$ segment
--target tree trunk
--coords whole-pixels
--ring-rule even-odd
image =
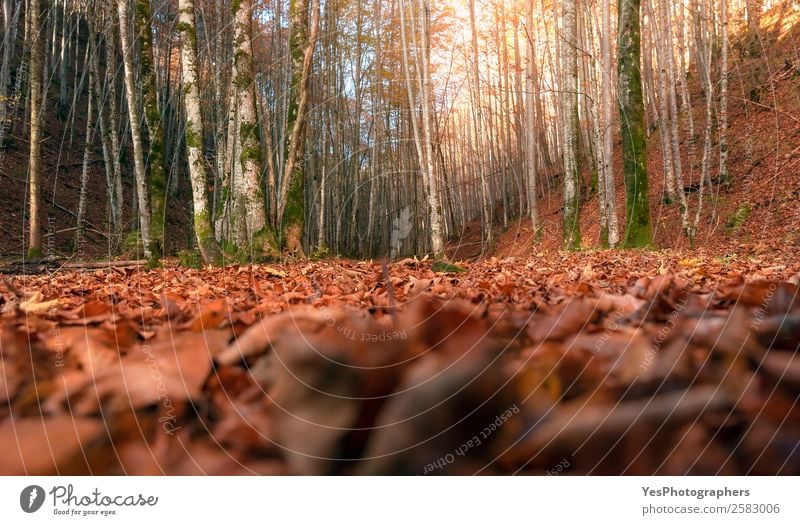
[[[640,48],[640,0],[619,0],[618,87],[618,94],[623,156],[623,169],[626,187],[627,226],[623,244],[626,248],[650,246],[652,240],[649,205],[646,145],[646,133],[644,119],[644,105],[640,67],[641,46]]]
[[[181,58],[183,87],[182,91],[186,116],[186,124],[185,139],[193,198],[193,212],[195,236],[199,250],[206,264],[219,265],[222,261],[222,253],[215,237],[208,207],[207,180],[203,154],[203,128],[197,72],[195,10],[194,0],[179,0],[179,29],[181,33]]]
[[[581,239],[579,218],[580,214],[580,168],[578,155],[579,125],[578,105],[577,32],[577,14],[576,3],[580,0],[564,0],[562,4],[562,15],[563,25],[562,32],[563,44],[561,48],[563,81],[561,94],[562,108],[564,193],[563,236],[563,248],[569,250],[580,249]]]
[[[139,60],[141,75],[140,81],[144,114],[148,130],[149,144],[148,159],[150,168],[148,185],[151,207],[151,219],[150,262],[151,266],[156,265],[164,250],[166,202],[166,177],[164,165],[164,137],[162,119],[158,105],[156,79],[154,67],[150,7],[150,0],[136,0],[136,18],[134,24],[140,47]]]
[[[310,27],[308,23],[309,13],[306,0],[290,0],[290,17],[291,35],[290,50],[292,61],[292,85],[289,106],[289,127],[290,133],[280,197],[278,201],[277,224],[281,225],[283,242],[288,253],[304,256],[303,243],[305,220],[305,189],[304,160],[306,144],[306,135],[305,131],[308,108],[310,76],[312,71],[314,51],[316,46],[320,19],[320,0],[312,0]]]
[[[722,184],[730,185],[730,179],[727,162],[728,158],[728,84],[729,80],[728,63],[729,42],[728,27],[728,0],[720,0],[721,36],[722,40],[720,62],[720,89],[719,112],[719,131],[718,129],[720,154],[719,163],[719,178]]]
[[[153,257],[152,246],[150,209],[142,139],[141,126],[138,111],[137,90],[133,57],[133,51],[130,34],[130,14],[127,0],[118,0],[118,12],[120,31],[120,40],[123,58],[125,88],[134,161],[134,171],[137,195],[139,223],[145,256],[149,259]]]
[[[422,54],[421,58],[422,66],[423,89],[422,90],[423,140],[425,148],[425,178],[427,189],[432,250],[435,259],[442,259],[445,255],[441,221],[442,213],[439,193],[435,177],[432,138],[431,107],[433,102],[432,95],[430,65],[430,43],[429,39],[430,23],[430,0],[421,0],[420,22],[422,37]]]
[[[607,241],[608,246],[615,248],[619,242],[619,228],[616,207],[616,192],[613,165],[614,118],[613,113],[612,46],[611,7],[611,0],[604,0],[602,8],[602,27],[601,46],[603,78],[602,87],[602,143],[602,165],[601,174],[602,182],[600,190],[603,195],[604,212],[606,232],[600,236]]]
[[[43,38],[40,0],[30,0],[29,4],[30,14],[30,30],[28,34],[31,43],[30,70],[30,121],[29,180],[29,235],[28,258],[37,258],[42,256],[40,207],[41,195],[42,162],[41,155],[41,117],[43,101],[42,96]]]
[[[261,183],[262,160],[260,138],[255,101],[255,82],[252,45],[252,28],[253,6],[252,0],[243,0],[234,5],[234,57],[233,80],[236,96],[235,101],[238,111],[235,130],[235,150],[238,155],[234,160],[233,181],[232,218],[231,227],[235,242],[240,246],[247,245],[251,258],[258,260],[267,257],[276,257],[278,252],[273,230],[267,224],[266,217],[264,193]]]
[[[483,249],[484,253],[490,253],[494,250],[493,227],[493,203],[490,194],[489,183],[481,157],[483,118],[483,112],[481,98],[481,89],[478,39],[475,0],[469,0],[471,40],[473,87],[473,110],[476,156],[478,175],[481,183],[483,228],[485,243]]]
[[[87,98],[85,137],[80,185],[80,190],[77,223],[76,244],[75,249],[79,259],[83,258],[85,245],[85,220],[89,179],[89,167],[93,142],[94,129],[92,125],[93,114],[95,72],[94,67],[91,66],[95,49],[95,40],[94,31],[90,24],[89,37],[86,48],[87,61],[90,65],[89,72]]]
[[[526,165],[528,192],[528,203],[534,242],[540,240],[541,234],[538,206],[538,147],[536,133],[536,91],[538,90],[537,79],[535,43],[533,30],[534,10],[534,0],[528,0],[527,11],[527,17],[528,53],[526,71],[526,94],[525,109]]]

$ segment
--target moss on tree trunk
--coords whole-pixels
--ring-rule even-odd
[[[623,166],[626,194],[627,226],[623,244],[624,248],[645,247],[651,245],[652,239],[649,204],[644,107],[640,66],[641,45],[640,14],[640,0],[619,0],[619,88],[618,92],[623,154]]]
[[[149,0],[137,0],[135,12],[137,33],[140,46],[140,65],[144,112],[148,131],[150,151],[148,155],[150,171],[148,184],[151,202],[151,215],[150,266],[156,266],[164,251],[166,197],[166,178],[164,164],[163,124],[157,102],[156,81],[153,65],[152,32],[150,27],[151,17]]]

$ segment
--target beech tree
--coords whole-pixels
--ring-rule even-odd
[[[565,0],[562,2],[563,42],[561,47],[563,82],[561,89],[562,111],[563,159],[563,182],[564,202],[563,225],[563,248],[571,250],[581,247],[580,219],[580,170],[578,146],[579,136],[578,96],[577,31],[577,0]]]
[[[29,187],[29,234],[28,257],[34,259],[42,256],[41,216],[40,206],[41,202],[42,164],[41,146],[42,134],[42,75],[44,46],[42,29],[40,0],[30,0],[28,17],[29,21],[28,37],[30,41],[30,86],[29,97],[30,119],[30,142],[28,171]]]
[[[747,0],[611,1],[391,0],[190,0],[42,1],[0,0],[0,156],[23,145],[27,160],[26,237],[22,250],[36,256],[51,252],[55,238],[61,254],[107,240],[110,254],[143,252],[151,263],[193,249],[207,263],[334,255],[357,257],[490,257],[501,233],[530,220],[534,245],[561,228],[560,246],[571,251],[582,246],[639,247],[653,243],[649,208],[653,202],[680,217],[682,237],[692,243],[719,222],[721,187],[735,183],[729,158],[731,110],[757,107],[768,78],[746,63],[760,52],[759,23],[770,3]],[[659,154],[660,195],[652,195],[647,157]],[[587,238],[589,220],[599,210],[599,235]],[[71,216],[67,229],[50,223],[59,213]],[[625,212],[616,203],[624,190]],[[614,169],[620,156],[622,177]],[[50,108],[56,118],[41,117]]]
[[[630,248],[648,246],[652,241],[649,205],[646,136],[644,117],[645,113],[640,65],[641,53],[640,8],[640,0],[619,0],[619,41],[618,85],[619,117],[621,130],[623,157],[623,167],[626,190],[626,209],[627,213],[626,228],[623,245]]]
[[[179,29],[181,33],[181,54],[183,93],[186,117],[186,125],[185,136],[188,165],[192,187],[193,201],[194,228],[197,244],[204,261],[208,264],[217,265],[221,263],[222,253],[214,234],[209,208],[206,172],[203,155],[204,126],[201,111],[200,91],[198,84],[196,49],[197,42],[195,20],[195,7],[194,0],[180,0],[178,5],[179,11]]]

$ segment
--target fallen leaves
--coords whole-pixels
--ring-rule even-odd
[[[600,252],[542,254],[535,259],[495,259],[467,265],[464,274],[435,273],[429,261],[410,259],[391,265],[344,261],[219,269],[119,272],[114,269],[14,278],[0,284],[0,446],[13,453],[0,458],[0,473],[192,474],[406,474],[443,473],[544,473],[567,457],[572,473],[800,473],[800,459],[791,451],[800,438],[800,388],[798,266],[744,258],[726,262],[702,255]]]
[[[19,308],[23,313],[30,314],[35,314],[44,313],[58,306],[60,300],[56,299],[45,301],[44,302],[42,293],[37,291],[27,299],[19,304]]]

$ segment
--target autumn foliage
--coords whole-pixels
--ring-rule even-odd
[[[343,261],[195,270],[170,267],[155,271],[121,268],[10,277],[0,283],[0,474],[548,474],[800,474],[800,414],[796,405],[800,393],[798,257],[750,254],[719,259],[706,254],[586,252],[466,264],[466,273],[435,273],[430,262],[411,259],[392,264]]]

